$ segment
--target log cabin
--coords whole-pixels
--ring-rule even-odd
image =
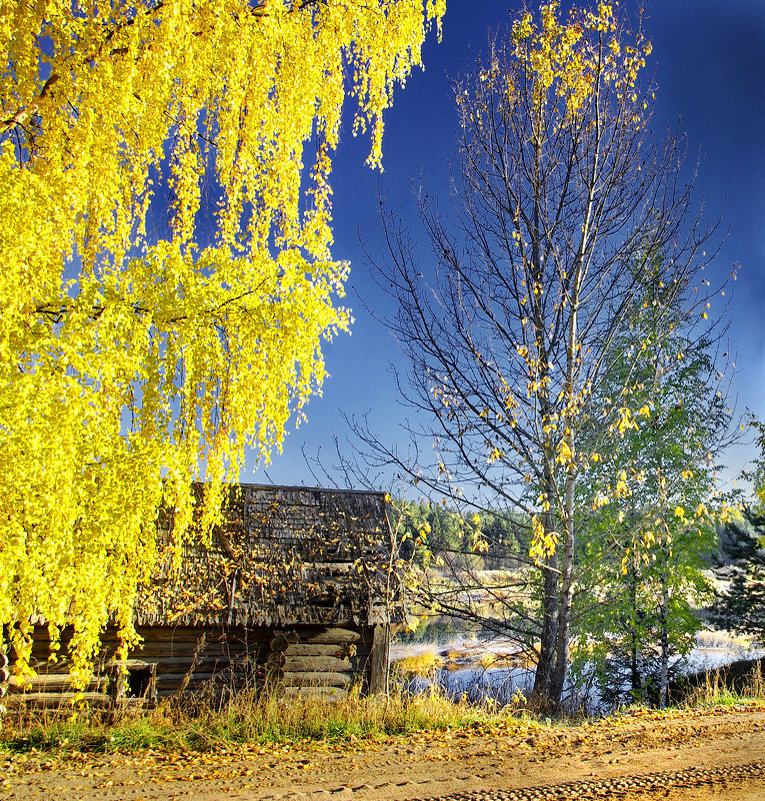
[[[118,636],[115,625],[105,628],[90,684],[79,696],[70,688],[66,647],[73,630],[62,631],[62,658],[50,662],[50,641],[45,620],[34,620],[32,664],[38,675],[22,687],[6,667],[3,705],[56,708],[75,699],[94,705],[147,706],[179,693],[205,692],[217,699],[245,688],[294,695],[342,696],[353,685],[368,693],[387,692],[390,627],[397,615],[398,579],[391,557],[392,539],[387,496],[374,492],[245,485],[229,486],[224,504],[224,523],[213,531],[207,545],[196,541],[184,546],[179,566],[173,568],[170,547],[161,558],[150,584],[140,588],[134,607],[134,623],[142,641],[123,661],[117,659]],[[160,516],[159,541],[169,542],[170,515]]]

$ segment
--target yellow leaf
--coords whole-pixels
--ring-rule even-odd
[[[130,624],[136,589],[157,563],[156,520],[172,508],[173,548],[179,559],[196,513],[203,532],[220,523],[224,481],[236,481],[249,451],[264,465],[326,379],[323,345],[352,324],[343,300],[350,265],[332,258],[332,166],[349,100],[355,131],[369,130],[368,165],[381,167],[383,122],[395,90],[420,63],[426,34],[445,14],[444,0],[376,0],[372,4],[210,0],[174,2],[3,2],[0,19],[2,121],[0,125],[0,248],[5,266],[0,274],[0,454],[7,491],[0,502],[0,632],[16,626],[22,663],[28,664],[31,652],[19,627],[38,614],[56,628],[74,621],[73,674],[83,683],[103,625],[111,619],[124,622],[123,641],[138,639]],[[202,476],[210,489],[198,500],[193,483]]]

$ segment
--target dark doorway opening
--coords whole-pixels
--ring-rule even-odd
[[[155,675],[154,665],[148,665],[144,667],[132,667],[128,669],[127,682],[127,687],[125,693],[125,697],[144,698],[153,695],[153,690]]]

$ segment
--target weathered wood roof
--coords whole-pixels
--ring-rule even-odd
[[[391,616],[386,599],[391,597],[390,545],[391,535],[385,494],[373,492],[247,485],[231,486],[225,509],[226,524],[214,532],[209,548],[199,544],[185,545],[179,572],[172,570],[170,553],[164,558],[152,584],[142,590],[136,606],[136,623],[140,625],[177,624],[210,624],[288,626],[297,624],[353,622],[358,624],[381,622]]]

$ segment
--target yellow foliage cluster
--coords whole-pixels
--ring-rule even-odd
[[[162,499],[175,508],[175,536],[182,538],[192,518],[191,484],[201,469],[217,489],[209,494],[203,524],[216,518],[221,480],[236,477],[248,444],[264,458],[281,443],[286,423],[321,386],[326,373],[320,343],[349,325],[349,311],[339,306],[348,267],[332,259],[330,170],[346,96],[356,98],[355,130],[371,129],[370,166],[381,165],[382,114],[420,56],[425,33],[444,14],[444,0],[379,0],[370,4],[346,0],[113,0],[20,2],[0,0],[0,51],[4,58],[0,88],[0,248],[5,256],[0,288],[0,457],[5,485],[0,513],[0,624],[17,624],[14,643],[24,655],[29,622],[35,615],[55,626],[74,621],[76,670],[84,676],[101,627],[111,614],[129,631],[135,583],[146,578],[155,562],[155,518]],[[197,241],[204,214],[205,241]]]
[[[563,101],[565,117],[574,119],[588,100],[597,90],[600,81],[613,85],[617,92],[633,91],[638,72],[645,64],[645,57],[651,53],[651,43],[638,40],[636,46],[621,47],[618,26],[614,10],[618,3],[599,3],[596,12],[572,8],[567,21],[562,19],[559,0],[554,0],[541,6],[539,24],[535,23],[534,17],[528,12],[521,14],[512,27],[516,56],[524,63],[529,74],[533,76],[532,98],[535,107],[541,111],[554,97]],[[508,92],[508,99],[512,101],[512,92]]]
[[[578,142],[582,132],[602,124],[604,106],[613,101],[630,125],[643,126],[645,116],[637,100],[637,76],[652,48],[640,30],[630,34],[617,2],[597,4],[593,9],[575,7],[563,12],[559,0],[550,0],[540,5],[538,13],[523,10],[515,17],[508,61],[495,54],[480,74],[475,102],[470,102],[467,91],[457,97],[468,125],[473,126],[479,139],[495,112],[490,98],[499,97],[507,104],[502,113],[512,121],[517,115],[529,123],[527,140],[542,164],[556,131],[573,130]],[[565,470],[571,480],[603,460],[600,452],[590,452],[577,441],[576,433],[584,416],[591,414],[592,387],[581,369],[590,352],[581,338],[579,286],[589,268],[576,254],[587,252],[598,235],[591,230],[589,220],[583,216],[579,246],[570,263],[561,258],[556,270],[545,273],[533,246],[534,233],[526,229],[519,211],[514,209],[512,240],[518,251],[515,277],[522,336],[513,348],[524,371],[527,404],[523,405],[522,383],[515,392],[512,424],[523,427],[525,410],[530,417],[539,414],[533,428],[540,433],[549,470]],[[532,520],[532,558],[542,559],[553,555],[563,534],[546,528],[545,513],[566,503],[564,495],[556,497],[543,497]],[[606,408],[607,434],[618,440],[640,428],[640,418],[651,419],[651,408],[646,402],[638,409],[630,408],[630,393],[626,390],[618,408]],[[563,316],[571,334],[566,346],[566,366],[552,362],[545,334],[558,324],[560,311],[569,309]],[[633,490],[624,470],[593,501],[594,510],[629,496]],[[505,455],[501,445],[487,440],[487,462],[492,465]],[[646,477],[636,474],[628,478],[642,484]],[[559,508],[555,510],[564,519],[569,512]],[[501,376],[502,388],[509,383]]]
[[[548,530],[537,516],[533,515],[531,519],[532,540],[529,552],[530,557],[536,561],[540,562],[552,556],[556,551],[559,539],[559,535],[557,531]]]
[[[666,476],[659,470],[658,475],[660,496],[662,503],[654,516],[646,516],[634,530],[631,546],[625,549],[620,568],[622,574],[626,574],[631,563],[638,568],[657,561],[657,555],[663,551],[671,558],[673,551],[673,544],[678,532],[686,531],[696,537],[702,536],[703,530],[726,518],[726,504],[717,513],[711,511],[704,502],[699,502],[694,511],[689,511],[681,504],[676,504],[673,510],[670,506],[662,511],[662,508],[668,501]],[[625,515],[621,511],[617,517],[619,523],[623,522]],[[645,480],[645,474],[635,474],[638,481]]]
[[[621,437],[631,430],[639,430],[639,427],[631,411],[628,407],[624,406],[618,410],[618,417],[609,427],[609,432],[617,432]],[[647,416],[643,410],[647,408],[645,407],[638,412],[644,416]]]

